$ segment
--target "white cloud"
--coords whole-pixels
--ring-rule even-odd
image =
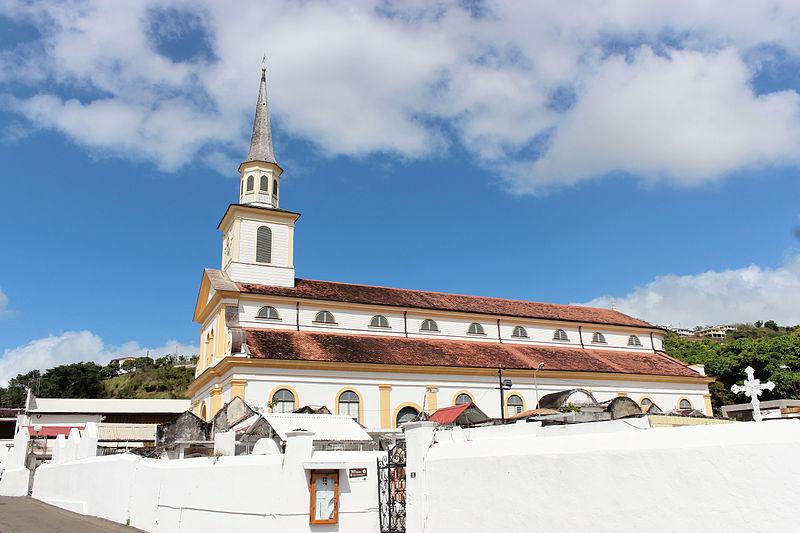
[[[197,347],[170,340],[159,347],[144,347],[132,341],[119,346],[108,345],[101,337],[89,331],[71,331],[34,340],[24,345],[5,350],[0,360],[0,386],[5,386],[9,380],[17,375],[36,369],[45,370],[58,365],[84,361],[105,364],[112,358],[127,355],[144,355],[148,353],[153,357],[176,352],[181,355],[190,355],[198,353]]]
[[[0,287],[0,319],[8,318],[13,315],[13,311],[9,309],[9,299]]]
[[[643,47],[629,63],[620,57],[607,59],[589,80],[576,105],[560,120],[548,149],[543,156],[532,164],[517,166],[517,185],[523,190],[535,191],[546,186],[569,184],[615,171],[623,171],[652,180],[667,180],[684,185],[715,179],[738,169],[781,164],[796,164],[800,159],[800,95],[792,90],[757,96],[750,86],[750,71],[736,52],[728,49],[713,53],[674,51],[667,57],[658,56],[648,47]]]
[[[406,157],[428,157],[458,143],[478,161],[500,171],[515,192],[540,192],[621,170],[649,179],[692,186],[739,170],[777,164],[797,164],[800,151],[800,96],[793,90],[756,95],[752,82],[762,62],[774,52],[796,59],[800,54],[800,4],[779,2],[585,2],[581,6],[534,2],[484,2],[477,17],[458,1],[386,3],[379,0],[315,2],[239,2],[234,10],[224,3],[157,0],[129,3],[89,1],[66,4],[54,1],[32,3],[1,0],[6,15],[38,26],[41,39],[0,51],[0,82],[12,96],[4,104],[38,127],[58,130],[81,145],[105,153],[152,161],[164,170],[174,170],[197,158],[214,168],[244,155],[254,103],[260,55],[268,52],[271,107],[282,129],[276,134],[311,140],[325,155],[360,155],[382,151]],[[159,37],[153,35],[154,19],[171,39],[188,28],[205,31],[205,52],[173,60],[161,51]],[[551,105],[555,94],[575,95],[574,106]],[[170,17],[195,17],[187,24],[170,23]]]
[[[636,288],[626,295],[618,298],[607,296],[594,299],[584,305],[609,308],[614,303],[620,311],[643,319],[655,324],[670,324],[683,327],[724,323],[738,323],[772,319],[782,325],[800,325],[800,255],[796,255],[779,268],[767,268],[754,265],[739,269],[719,271],[710,271],[695,275],[667,275],[658,277],[644,286]]]

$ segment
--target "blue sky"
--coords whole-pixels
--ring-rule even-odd
[[[188,19],[182,2],[155,2],[132,6],[84,3],[76,11],[48,1],[34,6],[9,2],[0,21],[0,169],[3,255],[0,272],[0,383],[27,368],[83,359],[103,360],[117,354],[193,350],[197,329],[191,318],[202,267],[219,267],[220,241],[216,226],[228,203],[237,201],[237,164],[245,156],[256,95],[261,51],[269,51],[269,88],[277,158],[285,169],[281,206],[303,213],[298,225],[295,263],[300,277],[559,302],[610,305],[650,321],[685,325],[773,318],[784,323],[800,323],[800,260],[797,255],[800,131],[800,43],[790,5],[745,8],[723,20],[709,21],[708,12],[665,5],[643,12],[625,3],[578,20],[555,8],[485,4],[470,13],[458,4],[360,4],[349,10],[340,5],[252,4],[232,14],[203,3]],[[243,43],[238,33],[265,35]]]

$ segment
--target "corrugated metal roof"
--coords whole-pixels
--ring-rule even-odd
[[[191,400],[175,399],[105,399],[41,398],[36,397],[28,410],[32,413],[86,413],[97,414],[120,413],[181,413],[191,408]]]
[[[286,440],[286,433],[300,429],[314,432],[314,441],[373,441],[368,433],[353,419],[345,415],[306,414],[284,413],[273,413],[262,415],[282,440]]]

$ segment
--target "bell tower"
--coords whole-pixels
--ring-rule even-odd
[[[223,232],[222,251],[222,269],[233,282],[293,287],[295,279],[293,259],[294,226],[300,214],[279,208],[280,182],[283,169],[277,164],[274,154],[266,85],[266,64],[262,62],[261,77],[249,151],[246,160],[240,164],[239,203],[230,205],[218,227]]]

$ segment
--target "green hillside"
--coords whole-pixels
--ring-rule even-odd
[[[0,389],[0,407],[20,408],[24,406],[27,386],[31,388],[37,396],[57,398],[187,398],[186,391],[194,376],[194,368],[197,358],[165,356],[155,359],[144,357],[125,362],[122,367],[112,363],[104,366],[89,362],[84,362],[58,366],[44,371],[34,370],[11,379],[7,387]]]
[[[800,328],[779,328],[772,320],[763,324],[739,326],[738,330],[729,333],[725,341],[685,338],[672,334],[666,339],[665,348],[670,355],[688,364],[705,364],[706,374],[718,378],[710,386],[715,411],[722,405],[749,401],[746,397],[734,395],[730,390],[732,385],[744,379],[744,369],[748,366],[754,367],[756,377],[763,381],[772,380],[776,386],[773,391],[765,391],[760,399],[765,400],[787,398],[800,400]]]

